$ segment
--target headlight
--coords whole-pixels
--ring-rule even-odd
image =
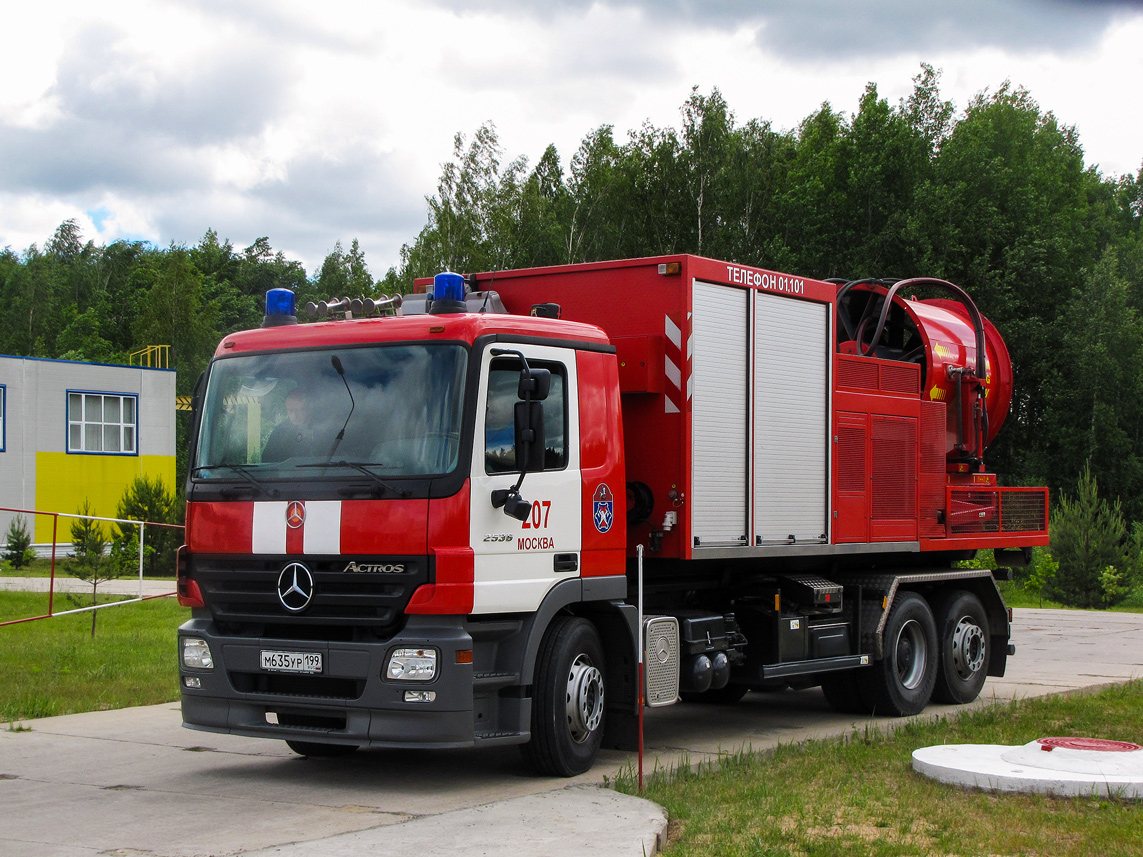
[[[182,649],[182,660],[185,667],[200,669],[213,669],[213,659],[207,642],[200,638],[188,638],[183,638]]]
[[[386,671],[387,678],[391,680],[406,681],[430,681],[435,678],[437,663],[437,650],[427,648],[400,648],[393,651],[390,656]]]

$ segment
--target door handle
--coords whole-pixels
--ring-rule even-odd
[[[561,554],[555,554],[553,564],[555,572],[574,572],[578,570],[578,555],[574,553],[565,553]]]

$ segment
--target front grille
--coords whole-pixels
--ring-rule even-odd
[[[190,576],[198,582],[206,604],[217,622],[226,625],[283,625],[290,627],[309,625],[336,628],[365,627],[379,633],[391,629],[402,621],[403,612],[415,588],[429,581],[426,557],[304,556],[243,557],[219,555],[191,557]],[[295,613],[286,609],[278,595],[278,579],[284,567],[295,562],[303,564],[313,576],[313,596],[305,609]],[[351,562],[359,565],[404,566],[404,571],[397,573],[344,571]]]
[[[232,685],[237,692],[344,701],[358,699],[364,694],[365,680],[318,676],[303,676],[261,673],[251,673],[230,671],[229,676]]]
[[[268,722],[272,725],[289,728],[293,730],[302,729],[327,733],[331,731],[345,731],[349,718],[343,713],[323,711],[319,713],[312,712],[304,713],[292,709],[288,711],[279,711],[274,714],[275,724],[267,717]]]

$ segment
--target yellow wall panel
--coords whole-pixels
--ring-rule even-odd
[[[95,516],[115,517],[117,506],[130,482],[137,476],[160,477],[168,491],[174,490],[175,456],[146,456],[81,455],[53,452],[37,452],[35,506],[38,511],[76,513],[87,499]],[[34,540],[40,543],[52,541],[53,517],[37,514]],[[71,518],[60,518],[56,541],[70,542]]]

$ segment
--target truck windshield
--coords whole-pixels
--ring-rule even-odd
[[[467,350],[456,344],[394,345],[238,356],[215,361],[209,376],[192,476],[201,479],[299,478],[305,466],[341,462],[347,477],[364,468],[380,477],[444,475],[457,467]]]

